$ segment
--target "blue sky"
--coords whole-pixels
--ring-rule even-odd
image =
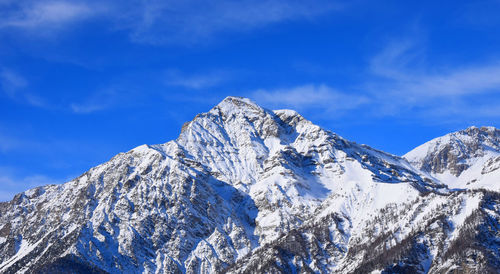
[[[351,140],[399,155],[432,138],[473,125],[500,126],[500,1],[286,1],[282,0],[270,1],[128,1],[0,0],[0,200],[10,199],[13,194],[38,185],[64,182],[109,159],[114,155],[142,144],[163,143],[176,138],[183,123],[190,120],[198,113],[207,111],[229,94],[247,97],[270,109],[293,108],[310,120]]]

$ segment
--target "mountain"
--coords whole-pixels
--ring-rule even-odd
[[[322,129],[291,110],[267,110],[244,98],[228,97],[208,112],[200,114],[183,126],[179,138],[160,145],[144,145],[118,155],[65,184],[39,187],[16,195],[11,202],[0,203],[0,273],[211,273],[310,272],[315,273],[418,272],[477,271],[482,274],[499,268],[500,224],[500,193],[476,187],[468,190],[451,187],[451,183],[438,177],[426,164],[435,149],[420,149],[422,158],[406,156],[409,160],[346,140],[332,132]],[[481,138],[479,147],[485,151],[481,156],[478,151],[476,158],[499,150]],[[452,172],[451,160],[438,171]]]
[[[498,183],[500,176],[500,130],[493,127],[471,127],[464,130],[452,133],[446,135],[432,140],[422,145],[407,153],[404,157],[417,168],[428,173],[436,179],[452,188],[472,189],[481,188],[500,191],[500,184]]]

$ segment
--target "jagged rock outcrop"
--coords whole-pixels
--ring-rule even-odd
[[[200,114],[183,126],[179,138],[161,145],[144,145],[116,156],[108,162],[94,168],[66,184],[43,186],[18,194],[12,201],[0,204],[0,273],[90,272],[101,273],[146,273],[287,272],[360,272],[375,270],[444,271],[458,266],[473,270],[486,270],[497,265],[499,256],[493,251],[498,241],[498,194],[484,190],[464,191],[450,190],[447,183],[417,164],[413,166],[403,158],[348,141],[313,124],[294,111],[288,110],[269,111],[244,98],[228,97],[208,112]],[[453,249],[458,234],[473,241],[465,252]],[[498,170],[496,158],[489,158],[488,163],[480,171],[490,175]],[[481,258],[473,263],[461,261],[465,256]],[[473,242],[484,236],[488,241]],[[490,151],[499,150],[492,145]],[[482,231],[479,236],[473,230]]]
[[[459,176],[465,170],[471,166],[470,159],[482,157],[492,152],[498,152],[500,149],[500,130],[492,127],[471,127],[464,130],[452,133],[432,140],[416,148],[405,155],[410,162],[422,170],[433,173],[442,173],[449,171],[452,175]]]
[[[483,188],[491,190],[500,191],[500,186],[499,182],[500,174],[500,130],[493,127],[471,127],[464,130],[448,134],[444,136],[436,138],[418,147],[408,153],[404,156],[411,164],[422,171],[427,172],[437,180],[442,182],[453,188]]]
[[[257,248],[254,252],[226,269],[227,273],[266,273],[271,272],[298,273],[446,273],[454,271],[460,273],[496,273],[500,266],[500,205],[500,193],[481,190],[454,192],[447,195],[430,194],[418,197],[412,201],[400,204],[389,204],[364,220],[361,229],[354,233],[349,232],[349,217],[333,214],[314,218],[309,222],[265,246]]]

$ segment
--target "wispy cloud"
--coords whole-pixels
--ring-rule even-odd
[[[500,93],[500,62],[495,62],[458,67],[449,67],[441,68],[434,65],[432,69],[425,65],[425,52],[422,47],[410,39],[391,43],[371,59],[368,73],[364,81],[354,86],[339,89],[327,84],[317,85],[311,84],[271,90],[263,89],[251,93],[251,97],[265,105],[272,107],[285,106],[300,110],[312,110],[317,113],[329,114],[330,119],[337,119],[345,115],[357,116],[366,119],[386,117],[392,117],[399,119],[447,123],[476,121],[489,118],[500,118],[500,102],[497,98]]]
[[[211,71],[206,73],[200,74],[188,75],[184,74],[177,70],[167,70],[166,75],[165,84],[171,86],[178,86],[189,89],[205,89],[213,87],[218,85],[229,80],[231,74],[229,72],[220,70],[216,71]]]
[[[94,5],[90,6],[86,1],[64,1],[42,0],[40,1],[9,1],[0,5],[2,9],[0,23],[0,28],[10,28],[26,30],[39,35],[50,33],[55,30],[59,30],[67,26],[72,23],[80,21],[91,17],[97,13],[100,9],[98,5]]]
[[[175,43],[195,43],[204,42],[223,32],[246,31],[258,28],[263,26],[280,22],[302,19],[310,19],[340,8],[339,2],[325,1],[321,0],[303,1],[269,0],[247,0],[234,2],[229,0],[207,1],[189,0],[187,1],[152,1],[144,2],[135,8],[133,12],[121,18],[123,26],[132,30],[132,37],[134,41],[154,44]]]
[[[369,98],[363,95],[352,94],[340,91],[323,84],[319,85],[310,84],[289,88],[266,90],[262,89],[252,92],[250,96],[260,103],[272,107],[279,106],[284,107],[288,107],[299,110],[310,108],[317,108],[330,113],[337,113],[354,109],[368,102]]]
[[[475,64],[467,66],[442,68],[435,66],[431,69],[421,63],[421,60],[425,60],[425,53],[410,40],[405,40],[389,44],[387,48],[371,60],[371,73],[382,78],[365,83],[365,88],[373,94],[373,100],[385,109],[380,113],[396,115],[410,109],[417,115],[450,118],[457,115],[470,116],[500,117],[500,108],[492,106],[492,100],[488,98],[488,94],[500,94],[500,62],[493,62],[485,64]]]
[[[224,84],[233,79],[238,72],[220,69],[215,69],[189,74],[177,69],[166,69],[168,70],[150,71],[144,71],[133,73],[128,73],[115,78],[102,87],[97,89],[85,97],[74,101],[67,106],[72,112],[80,114],[88,114],[120,107],[130,107],[148,103],[159,98],[170,101],[189,102],[205,102],[216,97],[208,94],[209,89]]]
[[[2,88],[7,95],[11,97],[14,97],[19,90],[25,88],[28,84],[27,80],[25,78],[11,70],[4,68],[0,70],[0,83]]]
[[[70,106],[71,110],[75,113],[84,114],[90,113],[106,109],[108,106],[104,104],[100,104],[95,102],[88,102],[84,103],[71,103]]]
[[[104,110],[126,101],[131,100],[131,97],[138,99],[139,95],[131,96],[131,93],[134,93],[133,90],[123,87],[117,83],[106,88],[98,90],[80,102],[74,102],[69,105],[70,109],[75,113],[80,114],[87,114],[95,112]]]
[[[406,40],[393,43],[371,60],[371,72],[377,75],[392,80],[395,88],[404,89],[404,93],[409,93],[428,96],[463,95],[488,92],[500,86],[500,62],[495,62],[488,64],[480,64],[467,67],[461,67],[440,69],[436,68],[432,70],[424,67],[419,69],[415,64],[420,60],[425,58],[424,54],[410,41]]]
[[[296,1],[278,0],[250,0],[236,1],[224,0],[208,1],[198,0],[176,1],[166,0],[140,1],[126,0],[122,1],[108,0],[97,1],[91,0],[26,0],[22,1],[0,1],[0,29],[5,28],[21,29],[38,35],[49,34],[65,29],[72,24],[90,19],[94,19],[107,24],[107,30],[124,30],[129,33],[131,40],[135,42],[153,44],[194,44],[205,43],[221,33],[248,31],[268,25],[286,21],[301,20],[310,20],[316,17],[341,8],[340,0],[334,2],[325,0]]]
[[[10,99],[18,101],[32,106],[45,108],[49,107],[45,100],[41,97],[35,94],[28,91],[27,88],[29,84],[25,77],[11,69],[3,68],[0,71],[0,88]]]

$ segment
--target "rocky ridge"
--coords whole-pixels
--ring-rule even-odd
[[[435,180],[443,182],[452,188],[460,188],[464,189],[477,188],[482,188],[500,192],[500,186],[497,182],[500,177],[500,130],[493,127],[471,127],[464,130],[448,134],[444,136],[436,138],[420,146],[409,152],[404,156],[411,164],[435,178]]]
[[[66,184],[40,187],[18,194],[12,201],[0,204],[0,269],[2,273],[88,272],[103,273],[142,272],[148,273],[283,272],[337,273],[379,271],[444,272],[455,269],[486,271],[498,267],[499,220],[498,193],[491,189],[499,185],[495,167],[497,161],[488,155],[498,153],[497,129],[470,129],[473,140],[479,140],[476,147],[464,142],[464,155],[490,163],[483,168],[488,176],[478,178],[474,188],[453,190],[453,184],[435,175],[446,169],[462,177],[468,169],[455,168],[463,158],[444,161],[437,149],[426,149],[427,154],[410,153],[405,155],[409,160],[346,140],[313,124],[294,111],[288,110],[269,111],[244,98],[228,97],[208,112],[200,114],[184,125],[178,139],[159,145],[144,145],[116,156],[108,162],[94,168]],[[468,239],[466,250],[458,247],[464,246],[463,239]],[[482,189],[480,185],[488,185],[490,190]],[[410,156],[419,154],[424,160]]]

